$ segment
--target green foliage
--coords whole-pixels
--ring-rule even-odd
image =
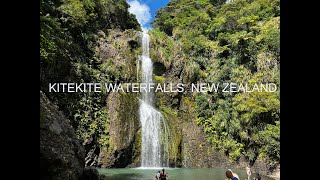
[[[165,83],[165,77],[161,76],[154,76],[154,79],[156,83],[160,83],[161,84]]]
[[[192,82],[196,82],[199,78],[199,74],[200,68],[199,64],[193,61],[190,61],[186,62],[184,70],[185,74],[184,79],[185,77],[184,81],[189,82],[187,81]]]
[[[74,115],[74,121],[78,123],[77,124],[76,133],[80,140],[81,139],[89,139],[90,137],[97,136],[98,138],[98,142],[99,140],[102,145],[107,145],[108,143],[108,137],[105,137],[109,134],[108,127],[108,118],[107,114],[106,107],[104,107],[104,103],[101,103],[103,97],[98,96],[88,93],[80,100],[80,101],[75,114]]]
[[[272,157],[272,159],[277,159],[275,160],[280,161],[280,121],[276,121],[275,124],[276,125],[269,124],[265,130],[260,132],[255,136],[253,137],[255,140],[256,141],[262,145],[261,151],[261,155],[264,156],[268,157]]]
[[[63,1],[62,5],[58,7],[58,10],[61,11],[62,15],[62,17],[60,18],[63,22],[67,22],[70,21],[76,25],[74,26],[80,26],[86,23],[87,15],[86,17],[86,12],[84,6],[84,4],[79,0],[63,0]]]
[[[174,50],[173,40],[164,33],[161,31],[157,29],[153,30],[148,32],[150,32],[151,40],[150,45],[151,43],[151,57],[158,57],[153,59],[160,62],[167,68],[168,68],[171,66],[174,55],[175,55]],[[156,45],[158,46],[153,46]]]
[[[50,61],[55,58],[56,57],[54,57],[57,51],[57,42],[55,37],[50,34],[54,34],[59,35],[61,29],[56,21],[48,15],[46,16],[41,16],[40,18],[41,24],[40,43],[40,55],[41,59],[42,59],[48,63],[52,63]]]
[[[109,146],[109,125],[105,99],[108,95],[102,87],[102,93],[48,93],[48,83],[63,82],[112,82],[125,79],[125,75],[117,73],[130,72],[133,70],[124,69],[119,72],[119,66],[112,64],[110,59],[104,65],[99,61],[94,49],[97,44],[97,32],[102,31],[107,32],[111,28],[115,28],[123,30],[129,29],[133,29],[137,30],[141,29],[134,15],[131,14],[127,11],[129,6],[125,0],[40,0],[40,88],[48,97],[52,101],[67,115],[76,131],[77,136],[84,141],[91,138],[96,138],[97,142],[102,146]]]
[[[205,82],[209,83],[226,82],[257,84],[264,83],[275,83],[279,89],[274,93],[263,92],[245,93],[211,93],[193,94],[196,104],[196,111],[197,117],[195,121],[198,125],[202,126],[212,147],[225,152],[231,159],[236,160],[243,154],[252,164],[258,156],[271,159],[272,163],[280,162],[280,129],[280,99],[279,95],[280,85],[280,12],[279,0],[238,0],[225,4],[225,1],[213,0],[194,1],[188,0],[173,0],[165,7],[159,10],[153,23],[154,29],[150,33],[159,35],[151,37],[151,45],[158,50],[154,58],[163,57],[159,54],[166,54],[165,61],[183,68],[183,83],[190,83]],[[171,41],[159,42],[166,38]],[[175,53],[180,56],[169,56]],[[172,61],[182,61],[182,63],[176,63]]]
[[[260,34],[256,37],[256,41],[260,43],[265,50],[272,52],[276,57],[279,57],[280,53],[280,17],[274,17],[268,21],[262,26],[260,30]]]

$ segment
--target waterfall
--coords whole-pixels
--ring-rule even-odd
[[[226,2],[226,4],[232,2],[236,1],[234,0],[226,0],[225,4]]]
[[[142,98],[140,102],[139,113],[140,120],[142,128],[142,140],[141,163],[141,167],[168,167],[169,162],[168,143],[168,127],[165,120],[160,112],[154,108],[154,92],[148,92],[142,91]],[[149,45],[149,36],[146,30],[142,32],[142,52],[141,59],[142,79],[142,83],[153,83],[152,74],[153,76],[153,64],[150,58]]]

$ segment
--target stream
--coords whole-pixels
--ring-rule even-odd
[[[165,170],[169,175],[169,180],[225,180],[226,178],[225,173],[227,169],[219,168],[165,168]],[[98,169],[99,173],[105,175],[107,180],[154,180],[156,175],[157,171],[161,170],[161,168],[120,168],[108,169],[102,168]],[[247,177],[245,170],[232,169],[234,172],[240,176],[240,180],[244,180],[248,178]],[[261,180],[273,180],[271,179],[261,175]]]

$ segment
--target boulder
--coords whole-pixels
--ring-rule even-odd
[[[80,180],[100,180],[100,177],[98,171],[95,167],[91,166],[88,166],[84,168],[82,176]]]

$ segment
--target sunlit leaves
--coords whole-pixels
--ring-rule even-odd
[[[79,0],[63,0],[63,4],[57,9],[60,10],[65,16],[66,17],[61,17],[62,21],[70,21],[76,25],[83,25],[86,21],[87,18],[85,9],[84,8],[83,3]]]

